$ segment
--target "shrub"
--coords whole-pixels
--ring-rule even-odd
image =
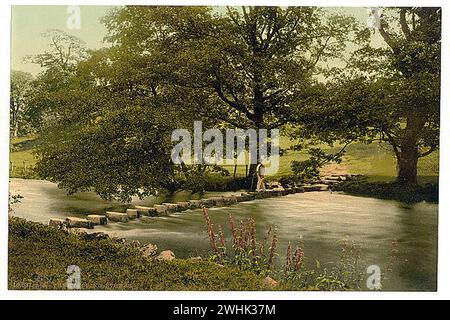
[[[352,181],[348,181],[337,186],[336,190],[342,191],[351,194],[375,197],[385,199],[390,199],[402,201],[408,203],[414,203],[423,201],[438,202],[438,185],[436,184],[415,185],[411,184],[403,184],[395,182],[385,183],[377,183],[369,182],[364,178]]]

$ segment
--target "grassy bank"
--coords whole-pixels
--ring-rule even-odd
[[[77,236],[36,223],[17,218],[10,217],[9,225],[8,287],[12,290],[38,289],[43,290],[65,290],[68,276],[66,270],[69,265],[78,265],[81,270],[81,289],[86,290],[259,290],[268,289],[263,284],[261,278],[249,272],[244,272],[231,267],[221,267],[211,262],[200,260],[182,260],[176,259],[169,262],[157,262],[143,258],[136,248],[117,243],[111,239],[95,240],[85,240]]]
[[[13,290],[67,290],[68,266],[79,266],[81,273],[81,290],[88,290],[193,291],[252,291],[271,290],[302,291],[327,291],[360,290],[364,272],[357,267],[359,256],[359,246],[345,241],[337,248],[341,253],[340,260],[327,267],[319,266],[316,260],[316,268],[310,269],[304,265],[303,249],[297,249],[288,254],[290,263],[282,267],[266,269],[262,263],[265,259],[261,258],[259,263],[251,267],[247,263],[246,257],[252,256],[251,250],[236,257],[236,261],[225,259],[221,266],[207,259],[177,259],[169,261],[159,261],[143,257],[139,248],[130,243],[126,244],[113,238],[93,239],[60,230],[38,223],[10,216],[9,222],[8,267],[8,289]],[[265,251],[273,251],[270,256],[279,256],[276,252],[277,241],[273,239],[271,246]],[[250,245],[248,239],[245,245]]]
[[[333,164],[324,168],[325,174],[336,172],[344,173],[361,174],[367,176],[369,182],[393,182],[396,177],[396,161],[393,153],[387,144],[377,143],[367,144],[359,143],[355,143],[349,146],[341,164]],[[13,169],[10,173],[10,177],[31,178],[35,177],[31,169],[36,164],[36,159],[33,153],[36,144],[35,140],[35,136],[24,137],[16,138],[11,141],[11,147],[10,162],[15,165]],[[439,171],[438,167],[439,163],[439,152],[437,151],[419,160],[418,167],[418,180],[420,184],[431,183],[437,183]],[[308,156],[306,151],[293,151],[289,150],[280,157],[280,165],[279,172],[272,178],[277,179],[292,174],[291,166],[291,162],[295,160],[305,160]],[[223,183],[224,187],[240,183],[233,183],[234,166],[224,166],[230,173],[230,177],[211,177],[210,183],[214,190],[220,190]],[[245,178],[246,166],[238,166],[236,172],[236,178]],[[283,137],[280,140],[281,147],[286,149],[293,144],[287,138]],[[328,152],[337,152],[339,147],[332,148],[325,145],[321,145]],[[236,188],[240,188],[239,184]]]

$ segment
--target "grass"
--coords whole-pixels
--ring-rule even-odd
[[[76,265],[81,269],[81,290],[213,290],[217,291],[230,290],[267,290],[263,283],[261,278],[250,272],[242,271],[232,267],[223,267],[211,262],[202,260],[182,260],[178,259],[168,262],[157,262],[143,258],[137,249],[131,246],[120,244],[111,239],[95,240],[85,240],[75,235],[66,233],[44,225],[13,217],[9,217],[9,226],[8,289],[13,290],[65,290],[67,286],[67,266]]]
[[[353,174],[359,174],[367,176],[369,182],[393,182],[396,178],[397,173],[395,156],[389,145],[385,143],[375,143],[369,144],[359,143],[355,143],[348,146],[341,164],[335,164],[331,165],[332,169]],[[418,180],[420,184],[431,183],[437,183],[439,171],[439,152],[437,151],[423,158],[419,158],[418,169]],[[285,154],[280,157],[279,171],[276,175],[272,176],[273,180],[286,176],[292,175],[291,162],[295,160],[304,160],[308,158],[307,151],[294,151],[288,150]],[[322,148],[329,153],[340,151],[340,146],[330,147],[323,144],[318,146]],[[280,142],[281,148],[287,148],[292,144],[287,138],[282,137]],[[237,177],[245,176],[245,166],[238,166]],[[233,175],[234,166],[224,166]]]
[[[331,168],[354,174],[361,174],[367,176],[369,182],[391,182],[395,180],[396,176],[396,162],[395,157],[389,146],[384,143],[375,143],[369,144],[355,143],[347,146],[347,151],[341,164],[332,166]],[[11,177],[18,177],[27,178],[34,177],[30,169],[35,165],[36,159],[33,153],[35,145],[35,136],[24,137],[16,138],[11,141],[11,149],[10,160],[14,165],[14,169],[11,173]],[[420,184],[429,183],[437,183],[439,170],[439,152],[437,151],[419,160],[418,169],[418,179]],[[305,160],[308,156],[306,151],[288,151],[280,157],[280,168],[278,173],[271,178],[276,179],[293,174],[290,163],[295,160]],[[290,140],[283,136],[280,140],[281,148],[287,148],[293,144]],[[236,177],[245,177],[245,166],[237,166]],[[339,146],[331,147],[324,145],[319,145],[328,152],[335,152],[339,150]],[[234,170],[234,166],[223,166],[229,171],[232,177]],[[25,171],[25,164],[27,168]]]
[[[33,173],[32,169],[35,165],[37,160],[33,153],[36,142],[36,136],[27,136],[25,137],[20,137],[12,139],[10,146],[10,176],[14,178],[35,178],[35,174]]]

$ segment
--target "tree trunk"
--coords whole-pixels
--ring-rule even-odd
[[[397,182],[402,183],[413,184],[417,184],[417,173],[418,155],[418,151],[416,146],[402,149],[397,158],[398,171]]]
[[[417,167],[419,155],[419,150],[418,143],[421,131],[422,131],[425,124],[425,117],[417,112],[412,111],[406,119],[406,126],[404,130],[402,140],[397,153],[397,161],[398,171],[397,182],[409,184],[417,184]]]

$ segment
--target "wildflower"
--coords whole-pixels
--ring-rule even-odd
[[[203,214],[205,218],[208,229],[209,238],[217,260],[217,262],[221,262],[220,254],[218,248],[216,240],[212,223],[205,207],[203,207]]]
[[[288,270],[289,270],[289,269],[291,265],[291,243],[289,240],[286,254],[286,265],[285,269]]]
[[[297,272],[301,269],[302,263],[303,265],[304,252],[303,248],[301,244],[299,244],[296,249],[294,253],[293,263],[294,267],[294,271]]]

